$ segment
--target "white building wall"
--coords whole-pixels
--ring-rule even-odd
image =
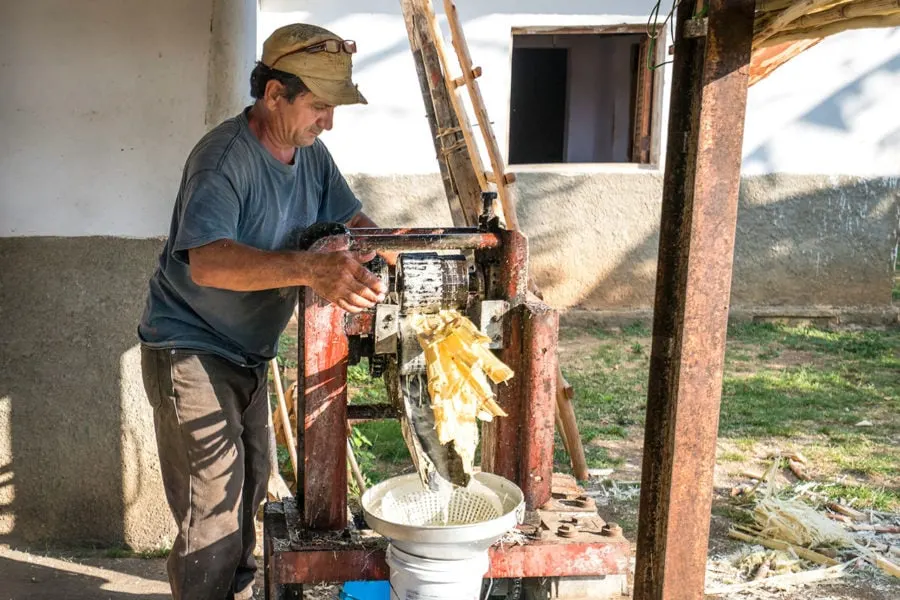
[[[64,236],[103,235],[142,237],[165,235],[186,154],[206,130],[205,117],[233,112],[234,74],[238,71],[246,91],[255,40],[256,0],[95,0],[87,3],[56,0],[0,2],[0,122],[4,123],[0,144],[0,236]],[[234,58],[246,47],[247,61]]]
[[[840,174],[864,176],[900,176],[900,28],[848,31],[828,38],[783,66],[749,90],[744,142],[743,172],[750,175],[780,172],[803,174]]]
[[[230,59],[228,44],[240,48],[252,38],[237,25],[252,18],[255,0],[97,0],[84,4],[61,0],[0,3],[0,120],[5,128],[0,139],[0,236],[66,236],[99,235],[142,237],[165,235],[184,160],[205,129],[240,107],[226,100],[248,79],[250,62]],[[832,37],[795,59],[750,90],[744,152],[746,174],[782,173],[893,176],[900,172],[900,124],[895,107],[900,94],[900,29],[851,31]],[[345,174],[394,175],[436,172],[436,163],[398,0],[261,0],[256,46],[276,27],[296,20],[318,23],[359,42],[355,76],[371,104],[338,109],[334,130],[323,136]],[[474,60],[485,72],[479,82],[503,153],[507,147],[512,28],[533,25],[592,25],[646,22],[652,0],[457,1]],[[576,173],[629,168],[567,165],[557,168]],[[669,69],[665,69],[662,114],[668,114]],[[210,21],[218,23],[217,32],[234,31],[234,37],[210,38]],[[665,125],[660,124],[659,143],[665,148]],[[213,20],[214,9],[229,12]],[[445,36],[449,39],[445,18],[440,17]]]
[[[787,173],[877,176],[900,174],[900,121],[895,110],[900,93],[900,28],[853,31],[831,37],[792,61],[749,90],[744,153],[746,174]],[[359,53],[355,58],[357,80],[370,102],[369,106],[340,108],[335,118],[335,129],[324,137],[345,172],[375,174],[434,173],[436,164],[398,0],[359,0],[335,2],[320,0],[262,0],[259,21],[259,43],[276,27],[296,20],[317,23],[359,43]],[[507,144],[512,28],[537,25],[599,25],[621,23],[644,23],[654,2],[638,0],[560,0],[552,3],[541,0],[456,0],[474,61],[485,73],[479,81],[496,134],[505,153]],[[435,2],[446,40],[450,37],[440,2]],[[668,96],[670,75],[667,67],[664,95]],[[568,169],[597,170],[593,167],[564,167]],[[663,2],[662,16],[671,3]]]

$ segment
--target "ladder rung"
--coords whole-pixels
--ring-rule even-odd
[[[503,177],[505,186],[513,183],[516,181],[516,177],[515,173],[505,173]],[[493,172],[487,171],[484,174],[485,180],[491,183],[497,184],[497,180]]]
[[[454,89],[465,85],[466,82],[465,77],[461,76],[453,80]],[[472,69],[471,75],[473,79],[476,79],[482,75],[482,68],[479,66],[477,66]]]

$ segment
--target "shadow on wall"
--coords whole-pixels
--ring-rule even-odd
[[[359,198],[363,200],[365,213],[382,227],[421,227],[452,226],[452,220],[444,191],[438,176],[432,175],[410,175],[376,176],[358,174],[347,176],[348,183]]]
[[[900,53],[860,74],[851,81],[831,94],[821,102],[796,119],[801,122],[838,133],[847,133],[853,129],[847,118],[866,110],[873,101],[874,93],[867,89],[867,82],[874,76],[888,76],[894,78],[900,74]],[[758,164],[767,172],[777,171],[770,140],[760,145],[744,159],[745,163]],[[900,127],[893,127],[887,123],[885,128],[873,142],[882,150],[897,148],[900,143]]]
[[[161,241],[106,238],[1,238],[0,243],[0,308],[0,341],[0,541],[110,546],[136,541],[151,546],[150,539],[162,540],[168,515],[160,513],[161,487],[155,494],[146,474],[157,473],[153,432],[136,357],[136,328],[144,303],[147,281],[155,265]]]
[[[900,180],[892,178],[863,179],[822,176],[775,175],[744,178],[741,185],[732,286],[733,307],[790,306],[864,306],[885,307],[891,305],[892,253],[898,241],[900,214]],[[653,306],[662,186],[661,176],[618,174],[606,175],[568,176],[528,173],[519,175],[519,220],[530,241],[532,271],[547,300],[555,306],[595,309],[645,309]]]

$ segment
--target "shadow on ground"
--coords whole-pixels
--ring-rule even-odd
[[[137,600],[166,600],[171,598],[165,572],[165,560],[148,560],[133,558],[118,559],[100,558],[84,558],[74,559],[49,557],[0,548],[0,570],[3,590],[0,594],[4,600]]]

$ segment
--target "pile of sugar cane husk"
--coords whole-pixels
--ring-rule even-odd
[[[462,459],[465,471],[471,473],[478,440],[477,420],[489,421],[498,416],[506,416],[506,412],[497,404],[492,384],[507,382],[515,373],[489,350],[490,338],[482,334],[467,317],[453,310],[443,310],[438,313],[415,315],[412,324],[425,357],[429,395],[434,416],[435,429],[440,445],[453,443],[456,451]]]
[[[828,487],[808,480],[788,489],[779,489],[774,480],[775,473],[786,461],[805,462],[801,455],[787,457],[776,456],[765,475],[758,476],[758,482],[748,490],[740,487],[740,494],[748,499],[745,522],[733,524],[728,536],[753,545],[753,549],[738,556],[734,562],[743,574],[744,581],[707,590],[708,595],[727,595],[753,586],[782,588],[792,585],[842,577],[850,569],[869,564],[889,576],[900,578],[900,514],[854,509],[849,502],[835,502],[822,492]]]

